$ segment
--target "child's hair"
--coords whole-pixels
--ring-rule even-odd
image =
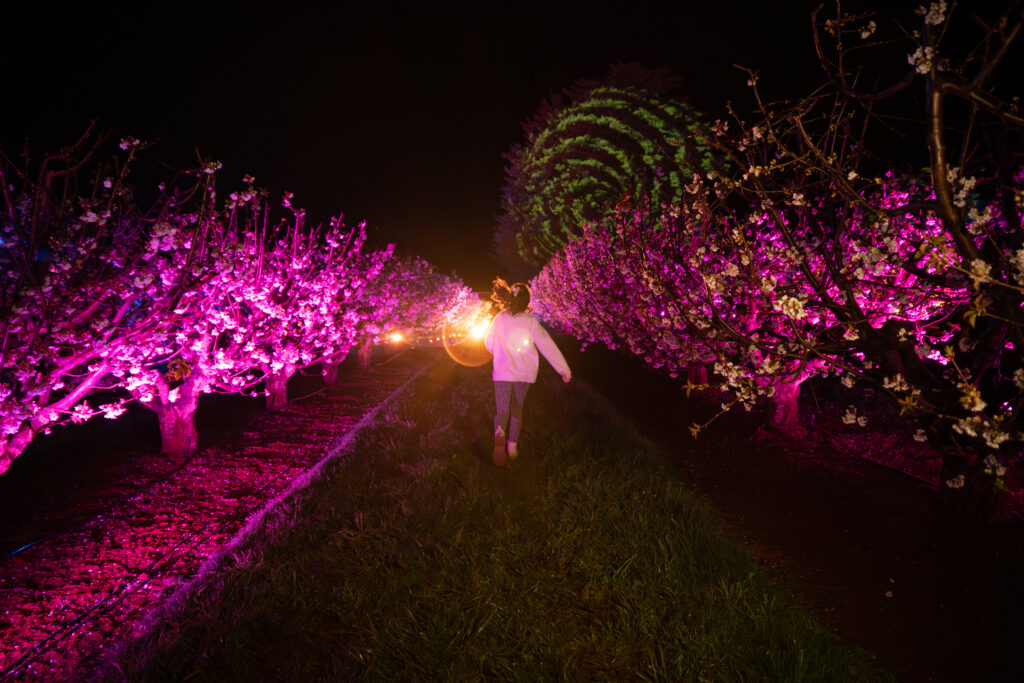
[[[526,311],[530,302],[531,294],[527,283],[517,282],[510,287],[500,276],[493,281],[491,302],[500,310],[508,310],[512,315],[517,315]]]

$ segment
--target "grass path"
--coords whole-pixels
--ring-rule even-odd
[[[521,459],[502,469],[489,464],[491,396],[489,368],[467,369],[443,362],[388,408],[347,452],[323,468],[323,476],[265,516],[263,532],[250,537],[204,584],[170,603],[145,637],[128,645],[108,678],[136,680],[525,680],[848,681],[893,680],[885,673],[871,668],[864,653],[841,648],[777,587],[745,552],[721,537],[709,512],[679,485],[661,453],[584,387],[543,381],[528,396]]]

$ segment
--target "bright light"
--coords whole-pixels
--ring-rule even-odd
[[[489,320],[482,320],[473,325],[470,330],[470,337],[477,339],[482,339],[485,335],[489,326]]]
[[[404,338],[401,332],[397,331],[390,332],[389,338],[391,342],[396,343],[403,341]]]

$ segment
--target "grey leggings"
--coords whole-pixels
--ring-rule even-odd
[[[494,423],[495,433],[499,428],[504,430],[508,422],[507,441],[517,442],[520,430],[523,406],[530,384],[526,382],[513,382],[494,380],[496,406],[497,410]]]

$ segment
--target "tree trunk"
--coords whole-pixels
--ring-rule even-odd
[[[774,430],[789,436],[801,436],[800,432],[804,430],[799,426],[799,412],[798,401],[802,380],[779,382],[776,386],[772,399],[775,405],[775,412],[771,421],[771,426]]]
[[[364,370],[367,370],[370,366],[373,349],[372,341],[370,339],[366,339],[359,343],[357,351],[357,355],[359,367]]]
[[[161,453],[169,454],[176,453],[189,453],[197,447],[198,437],[194,417],[196,408],[194,404],[190,405],[184,403],[180,400],[174,404],[159,404],[155,409],[158,419],[161,436]]]
[[[20,456],[31,441],[36,431],[26,426],[21,428],[17,433],[10,438],[0,441],[0,475],[6,472],[16,458]]]
[[[288,380],[295,371],[295,367],[289,364],[277,371],[271,371],[266,374],[265,386],[266,388],[266,406],[268,410],[277,410],[282,408],[288,403],[287,394],[287,384]]]
[[[160,424],[160,453],[188,453],[196,450],[199,443],[199,434],[196,430],[196,410],[200,398],[189,382],[179,387],[181,395],[173,402],[160,398],[155,398],[150,407],[157,415],[157,420]]]
[[[341,364],[347,356],[348,352],[346,351],[329,359],[323,360],[321,364],[322,370],[322,374],[325,385],[329,386],[336,386],[339,380],[339,369]]]
[[[198,435],[195,425],[195,413],[197,408],[199,392],[195,387],[199,378],[193,374],[188,376],[183,383],[172,391],[177,394],[176,400],[170,401],[171,389],[161,377],[160,384],[157,396],[142,404],[155,412],[157,416],[161,437],[161,454],[187,453],[197,448],[198,442]]]

